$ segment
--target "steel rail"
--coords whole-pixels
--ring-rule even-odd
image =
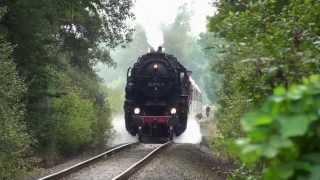
[[[91,163],[105,156],[110,155],[121,150],[128,148],[134,145],[138,144],[138,142],[133,142],[135,143],[128,143],[121,145],[115,147],[102,153],[91,158],[76,164],[70,167],[64,169],[52,174],[46,176],[38,179],[39,180],[48,180],[57,179],[67,175],[86,166],[87,166]]]
[[[121,180],[128,179],[131,175],[139,170],[143,165],[147,164],[148,161],[158,153],[163,150],[173,142],[171,141],[169,141],[159,146],[149,153],[144,157],[138,161],[134,164],[132,165],[127,169],[115,177],[111,179],[113,180]]]

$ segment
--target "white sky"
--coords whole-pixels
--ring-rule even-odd
[[[167,25],[173,23],[176,16],[178,12],[179,7],[185,4],[187,4],[188,9],[192,12],[192,16],[190,21],[191,27],[191,32],[193,35],[197,35],[202,32],[206,32],[206,27],[207,21],[206,17],[211,16],[215,13],[216,9],[210,4],[213,0],[135,0],[134,12],[136,16],[136,22],[142,25],[146,31],[149,44],[155,48],[158,46],[163,44],[163,35],[161,31],[161,25],[163,24]]]

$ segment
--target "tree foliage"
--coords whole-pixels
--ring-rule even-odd
[[[228,110],[229,114],[235,114],[233,120],[238,121],[242,114],[253,106],[260,104],[272,93],[273,89],[279,85],[287,86],[292,83],[301,81],[301,78],[319,72],[319,32],[319,5],[316,1],[220,1],[218,4],[219,13],[210,19],[209,30],[214,32],[218,38],[225,38],[226,44],[221,47],[212,47],[222,50],[222,57],[213,64],[214,71],[223,75],[223,88],[219,94],[220,98],[221,111]],[[232,121],[229,117],[225,121]]]
[[[79,1],[73,0],[5,0],[0,2],[2,19],[0,19],[1,50],[6,58],[12,52],[12,60],[16,64],[17,76],[23,77],[26,89],[20,84],[18,80],[6,79],[16,83],[16,89],[12,86],[3,87],[3,90],[11,89],[5,93],[25,92],[23,99],[25,103],[25,114],[21,109],[21,118],[19,115],[19,121],[26,126],[26,132],[35,140],[32,147],[35,153],[42,155],[44,160],[51,164],[56,155],[76,152],[82,145],[103,144],[107,130],[111,127],[109,121],[110,112],[105,93],[101,89],[101,82],[95,71],[94,66],[99,62],[110,65],[114,63],[110,56],[110,49],[130,40],[132,29],[127,25],[126,21],[134,16],[131,12],[132,0],[83,0]],[[7,41],[15,47],[9,49],[1,36],[5,36]],[[18,101],[22,97],[18,94],[13,94]],[[7,12],[3,14],[2,7],[6,6]],[[7,72],[1,69],[1,74]],[[67,144],[62,149],[62,143]],[[25,132],[21,129],[21,135]],[[1,64],[1,68],[6,66]],[[66,127],[66,131],[61,130]]]
[[[100,76],[104,81],[107,86],[104,90],[108,95],[108,102],[112,105],[111,109],[112,113],[117,114],[123,112],[124,93],[127,71],[130,66],[131,68],[138,58],[138,57],[147,52],[149,47],[146,36],[145,32],[141,25],[136,25],[135,30],[132,37],[132,41],[128,42],[120,47],[116,48],[110,52],[112,59],[115,59],[116,64],[113,64],[112,68],[106,69],[104,64],[99,63],[96,67]]]
[[[315,143],[319,140],[319,123],[320,117],[319,113],[320,103],[320,76],[312,76],[308,79],[303,79],[304,83],[300,85],[293,85],[287,90],[283,87],[276,88],[273,95],[267,100],[259,110],[246,114],[242,121],[242,126],[246,133],[246,137],[238,140],[238,144],[241,148],[241,156],[245,162],[255,162],[259,160],[264,160],[266,164],[264,175],[264,179],[319,179],[320,156],[319,151],[320,149],[319,144]]]
[[[0,34],[0,128],[0,179],[14,179],[20,174],[24,171],[28,164],[27,160],[23,160],[28,152],[30,143],[31,141],[30,136],[26,133],[26,129],[25,124],[23,120],[25,112],[25,107],[23,99],[26,91],[26,88],[24,83],[17,73],[15,65],[12,58],[12,54],[13,48],[11,44],[6,41],[4,37]]]
[[[201,87],[203,87],[203,97],[207,100],[207,96],[206,91],[212,91],[206,88],[206,83],[211,77],[206,73],[209,72],[208,65],[208,58],[202,50],[202,46],[201,45],[205,42],[202,42],[195,36],[191,34],[190,19],[192,13],[185,6],[181,6],[179,10],[175,19],[173,23],[169,25],[163,27],[164,41],[163,47],[165,47],[165,51],[176,56],[181,63],[189,70],[192,71],[192,77],[197,83]],[[215,100],[215,95],[209,93],[210,100]]]
[[[82,99],[78,94],[72,92],[67,95],[63,99],[59,98],[53,101],[53,107],[55,116],[54,120],[56,121],[56,127],[50,127],[55,129],[55,132],[57,140],[57,145],[59,149],[62,149],[62,152],[74,152],[80,148],[83,145],[89,144],[93,138],[93,132],[91,127],[95,121],[92,119],[96,119],[95,113],[96,113],[93,105],[90,101]]]
[[[218,8],[218,13],[209,19],[208,29],[213,33],[215,38],[208,44],[208,48],[215,50],[219,55],[213,58],[211,66],[213,71],[222,77],[222,84],[221,88],[217,89],[219,107],[216,117],[219,132],[221,136],[214,141],[215,146],[224,150],[229,157],[233,157],[233,155],[228,147],[229,143],[240,137],[247,135],[240,125],[240,119],[249,111],[263,104],[273,92],[276,87],[281,86],[286,88],[295,83],[301,83],[303,78],[320,72],[320,48],[319,44],[320,32],[320,5],[317,0],[275,1],[264,0],[258,1],[251,0],[247,1],[235,0],[221,0],[215,4]],[[257,137],[264,133],[255,131]],[[217,45],[215,40],[223,43]],[[299,127],[291,127],[295,131]],[[304,120],[298,120],[301,124]],[[293,117],[291,121],[295,121]]]

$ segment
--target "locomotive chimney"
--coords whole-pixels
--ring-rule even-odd
[[[160,47],[159,45],[158,50],[157,52],[162,53],[163,51],[163,49],[161,45]]]

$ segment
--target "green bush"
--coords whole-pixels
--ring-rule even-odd
[[[246,133],[245,137],[238,140],[237,143],[241,149],[241,156],[242,160],[248,163],[259,162],[264,162],[265,166],[263,170],[263,179],[320,179],[320,144],[318,143],[320,140],[320,76],[312,76],[308,79],[304,79],[302,85],[293,85],[287,90],[282,87],[276,88],[273,95],[264,103],[263,107],[256,111],[247,114],[241,121],[243,129]]]
[[[320,62],[319,49],[319,27],[320,3],[316,0],[274,1],[260,0],[262,1],[250,0],[246,1],[240,0],[220,0],[216,2],[218,10],[216,15],[210,18],[208,26],[209,30],[213,35],[207,44],[207,50],[217,54],[212,57],[211,65],[213,73],[219,74],[222,78],[221,82],[222,86],[213,90],[217,92],[219,108],[215,117],[217,124],[217,128],[221,137],[218,142],[214,139],[214,149],[220,148],[228,157],[233,156],[228,147],[229,142],[244,135],[242,128],[240,126],[240,120],[244,114],[259,106],[273,93],[273,89],[279,86],[287,87],[295,83],[301,83],[303,77],[309,77],[310,75],[319,73]]]
[[[103,147],[107,141],[106,139],[109,137],[110,133],[110,131],[112,127],[110,119],[111,115],[111,111],[108,104],[104,103],[105,104],[97,104],[95,105],[96,111],[96,120],[93,124],[92,128],[93,134],[93,145]]]
[[[12,46],[4,40],[4,38],[0,36],[0,179],[14,179],[23,173],[28,163],[25,157],[29,147],[30,142],[30,138],[26,132],[25,125],[23,121],[25,110],[24,104],[22,101],[24,95],[26,91],[23,81],[19,78],[17,73],[15,64],[13,63],[11,55],[13,50]]]
[[[35,141],[32,147],[36,155],[40,157],[46,165],[53,165],[61,151],[73,151],[90,142],[95,144],[96,136],[102,137],[103,128],[107,126],[103,120],[97,120],[99,115],[105,114],[105,110],[97,109],[103,107],[96,104],[96,96],[99,96],[99,86],[101,82],[94,67],[97,63],[114,64],[110,56],[109,50],[125,42],[129,41],[132,30],[125,22],[133,17],[131,10],[133,4],[131,0],[110,1],[98,0],[74,1],[62,1],[50,0],[46,1],[32,0],[17,0],[13,1],[1,1],[0,16],[6,16],[0,20],[0,35],[5,34],[10,42],[16,46],[13,53],[19,75],[24,78],[27,89],[26,96],[24,97],[26,106],[25,119],[28,131]],[[66,95],[71,91],[76,90],[76,94]],[[99,128],[99,134],[93,131]]]
[[[92,142],[93,134],[92,127],[96,120],[96,111],[92,102],[88,101],[90,100],[83,99],[76,93],[73,92],[61,98],[55,99],[53,105],[54,107],[56,124],[55,133],[57,140],[57,145],[60,152],[65,153],[69,153],[77,151],[81,146],[86,145]]]
[[[108,102],[112,105],[111,110],[112,113],[114,114],[118,114],[122,112],[123,112],[124,93],[124,91],[122,86],[117,87],[112,88],[106,88],[106,90],[105,90],[108,95]]]

